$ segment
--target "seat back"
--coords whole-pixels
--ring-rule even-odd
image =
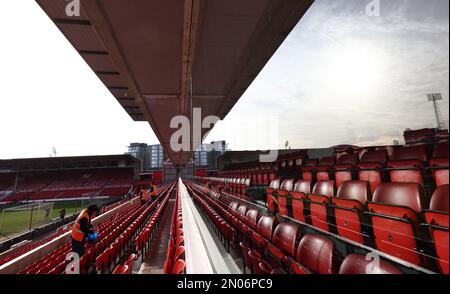
[[[430,209],[424,211],[426,223],[431,224],[437,225],[445,227],[449,227],[449,185],[448,184],[440,186],[436,189],[432,196],[430,204]]]
[[[401,210],[406,207],[417,213],[421,213],[424,206],[425,200],[423,190],[419,184],[411,183],[382,183],[373,195],[373,203],[369,203],[369,209],[376,213],[385,214],[398,217],[403,217],[405,213]],[[384,204],[382,205],[376,205],[378,204]]]
[[[249,209],[246,215],[246,222],[248,226],[254,230],[256,229],[260,215],[259,210],[252,208],[250,209]]]
[[[280,223],[275,229],[272,239],[272,243],[276,246],[285,254],[291,257],[295,257],[295,252],[298,234],[299,230],[297,225],[290,223]]]
[[[362,204],[364,204],[368,201],[371,201],[371,197],[369,183],[366,181],[346,181],[340,186],[336,195],[336,198],[341,199],[352,200],[356,200]]]
[[[446,229],[445,227],[430,225],[430,231],[431,235],[434,242],[436,254],[438,259],[438,263],[441,273],[449,274],[449,233],[448,226]]]
[[[283,181],[280,187],[280,190],[288,191],[292,191],[293,189],[294,183],[294,179],[287,179]]]
[[[321,235],[313,234],[306,234],[300,241],[297,251],[296,256],[297,261],[303,266],[313,273],[320,274],[333,274],[337,272],[337,265],[335,253],[335,249],[333,241]]]
[[[295,183],[293,191],[296,192],[300,192],[306,194],[312,193],[311,192],[311,186],[312,182],[309,180],[299,180]]]
[[[278,222],[277,221],[275,217],[267,216],[262,216],[259,220],[257,226],[257,233],[268,240],[272,240],[273,233],[275,229]]]
[[[314,186],[312,193],[314,195],[320,195],[322,196],[333,197],[335,193],[335,182],[332,180],[327,180],[325,181],[318,181]]]

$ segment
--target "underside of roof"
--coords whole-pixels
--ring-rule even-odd
[[[76,15],[76,1],[58,0],[35,0],[39,4],[131,117],[137,121],[148,121],[172,162],[177,166],[185,164],[193,156],[190,151],[175,152],[171,147],[171,138],[176,129],[169,127],[173,117],[183,115],[191,120],[192,108],[201,108],[202,119],[213,114],[223,120],[314,1],[312,0],[125,0],[81,0],[79,15],[67,16],[68,4]],[[198,147],[190,144],[193,151]],[[202,135],[209,130],[202,129]]]

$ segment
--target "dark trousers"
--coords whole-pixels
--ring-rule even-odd
[[[84,255],[85,251],[85,242],[84,240],[80,242],[72,239],[72,252],[74,252],[78,254],[80,258]]]

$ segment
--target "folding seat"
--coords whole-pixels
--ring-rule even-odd
[[[371,201],[371,197],[369,183],[365,181],[345,181],[339,188],[336,196],[331,199],[334,218],[338,234],[343,237],[359,243],[364,244],[364,235],[362,229],[362,218],[364,210],[364,207],[367,201]]]
[[[178,259],[175,263],[172,270],[172,274],[177,275],[183,274],[185,271],[186,265],[184,260],[180,259]]]
[[[290,193],[292,197],[292,217],[297,220],[301,222],[306,223],[306,219],[305,204],[304,200],[308,199],[307,195],[311,192],[311,188],[312,182],[309,180],[300,180],[295,183],[293,191]]]
[[[252,230],[256,230],[257,225],[260,215],[260,213],[258,209],[250,208],[252,209],[249,209],[246,215],[245,222],[245,224],[251,228]]]
[[[424,194],[421,186],[416,183],[383,183],[378,187],[373,196],[373,202],[368,202],[368,210],[370,211],[365,213],[371,221],[374,242],[377,249],[384,252],[417,265],[421,264],[421,259],[416,238],[418,227],[418,214],[421,213],[424,206]]]
[[[229,210],[233,213],[233,212],[237,212],[238,206],[239,208],[239,203],[234,201],[232,202],[231,202],[229,206]]]
[[[271,216],[262,216],[259,220],[256,228],[256,232],[251,236],[253,242],[257,249],[261,249],[266,247],[268,242],[272,240],[273,233],[278,223],[277,219],[275,217]]]
[[[244,204],[243,204],[241,205],[240,205],[237,211],[237,215],[240,220],[243,221],[245,220],[247,211],[248,210],[248,206]]]
[[[278,213],[282,215],[283,216],[289,216],[288,211],[288,205],[291,206],[290,193],[292,191],[294,184],[294,179],[287,179],[282,182],[280,189],[276,190],[276,198],[278,205]]]
[[[432,240],[433,240],[439,268],[441,273],[449,274],[449,229],[450,228],[436,225],[429,225],[430,232]]]
[[[339,274],[353,275],[370,274],[403,274],[400,270],[390,263],[383,260],[379,260],[379,262],[374,260],[368,260],[365,255],[357,254],[349,254],[344,260],[340,267]]]
[[[184,246],[180,246],[178,247],[177,248],[175,252],[174,259],[175,260],[177,260],[181,258],[184,258],[184,255],[185,251]]]
[[[388,154],[386,150],[378,150],[374,151],[369,151],[365,153],[362,157],[358,166],[358,174],[359,180],[368,181],[370,184],[371,193],[374,193],[377,188],[383,181],[383,170],[385,167],[388,160]]]
[[[338,268],[340,256],[335,247],[334,242],[330,239],[324,236],[316,234],[306,234],[300,241],[297,250],[295,259],[289,259],[291,273],[296,274],[334,274],[338,272]]]
[[[318,164],[318,159],[310,159],[306,160],[304,165],[301,168],[301,175],[303,180],[315,181],[314,180],[314,170],[315,168]]]
[[[449,184],[449,141],[445,141],[437,144],[434,149],[432,158],[429,163],[429,166],[432,171],[435,182],[437,187],[442,185]]]
[[[309,211],[312,225],[323,230],[330,231],[328,215],[328,205],[331,204],[330,197],[334,197],[335,191],[335,183],[332,179],[327,181],[318,181],[315,185],[312,192],[308,197],[309,207]]]
[[[425,145],[418,145],[416,146],[404,146],[399,148],[395,150],[391,159],[387,164],[388,172],[390,176],[391,182],[407,182],[414,183],[423,184],[423,175],[424,165],[427,161],[427,151]]]
[[[275,212],[274,196],[275,198],[276,196],[276,190],[278,190],[280,186],[280,179],[276,179],[271,182],[269,187],[266,190],[266,196],[267,206],[270,211]]]
[[[448,184],[440,186],[436,189],[432,196],[429,210],[424,210],[424,213],[426,224],[430,233],[431,238],[433,242],[439,268],[442,273],[449,273],[448,259],[449,245],[448,247],[449,239],[448,233],[449,221],[449,185]]]
[[[340,156],[335,166],[334,165],[335,175],[334,174],[337,188],[339,188],[343,182],[353,180],[353,176],[354,172],[353,171],[356,167],[359,161],[358,154],[347,154]]]
[[[319,164],[315,169],[316,171],[316,177],[317,181],[324,181],[329,180],[332,178],[330,174],[332,169],[335,164],[335,158],[332,156],[328,156],[320,159]]]
[[[449,227],[449,185],[447,184],[439,187],[435,190],[431,198],[429,210],[425,210],[424,213],[426,223],[445,227]]]
[[[277,262],[283,264],[287,262],[287,257],[295,257],[295,251],[299,236],[299,229],[297,225],[290,223],[285,222],[277,225],[273,234],[272,238],[272,242],[268,243],[268,252],[275,258]]]

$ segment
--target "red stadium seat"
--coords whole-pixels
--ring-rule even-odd
[[[315,168],[318,164],[318,160],[316,159],[309,159],[307,160],[306,160],[304,165],[301,168],[301,172],[302,178],[303,180],[314,181],[315,179],[314,174],[314,170]]]
[[[294,189],[291,193],[292,199],[292,217],[297,220],[301,222],[306,223],[305,200],[309,199],[307,196],[311,191],[311,181],[307,180],[300,180],[295,183]]]
[[[433,154],[432,158],[430,161],[429,166],[432,170],[433,175],[435,182],[438,187],[442,185],[449,184],[449,141],[447,141],[436,144]]]
[[[436,189],[432,196],[430,204],[430,209],[424,211],[426,223],[445,227],[449,227],[449,185],[448,184],[440,186]]]
[[[388,160],[388,154],[386,150],[380,150],[376,151],[369,151],[364,153],[358,165],[358,174],[359,180],[366,181],[370,182],[371,193],[374,193],[376,189],[381,184],[383,180],[382,171],[385,167]]]
[[[353,180],[353,171],[356,167],[358,163],[359,159],[358,154],[345,154],[338,158],[336,165],[334,166],[335,174],[335,179],[337,188],[339,188],[343,182]]]
[[[275,205],[274,203],[276,195],[276,190],[278,190],[280,186],[280,179],[274,179],[270,184],[270,186],[266,189],[267,205],[268,209],[273,212],[275,212]]]
[[[316,274],[336,274],[338,271],[339,255],[336,250],[332,240],[321,235],[313,234],[306,234],[299,243],[296,255],[296,260],[290,259],[290,269],[293,274],[307,274],[311,273]]]
[[[355,254],[349,254],[344,260],[340,267],[339,274],[355,275],[368,274],[403,274],[400,270],[391,264],[383,260],[379,260],[379,262],[375,260],[368,260],[365,255]]]
[[[389,254],[417,265],[421,265],[421,258],[416,239],[418,222],[417,214],[420,214],[423,208],[424,198],[423,190],[419,184],[413,183],[383,183],[375,192],[373,196],[373,202],[368,203],[369,212],[367,214],[371,221],[376,248]]]
[[[335,191],[335,183],[332,179],[327,181],[318,181],[315,185],[313,189],[312,194],[308,196],[309,207],[311,220],[311,224],[316,227],[326,231],[330,230],[328,218],[328,205],[331,204],[330,197],[334,197]]]
[[[288,216],[288,210],[287,205],[289,204],[291,195],[290,194],[294,187],[294,179],[287,179],[282,182],[282,183],[280,187],[281,188],[276,191],[277,196],[278,210],[279,215]]]
[[[365,181],[347,181],[342,183],[341,187],[338,190],[336,197],[331,199],[334,210],[335,221],[338,234],[343,237],[362,244],[364,243],[364,235],[362,231],[362,218],[364,210],[364,206],[367,201],[371,201],[371,197],[369,183]]]
[[[180,259],[178,259],[175,263],[173,267],[172,274],[176,275],[183,274],[185,271],[186,265],[184,260]]]
[[[404,146],[399,148],[395,150],[391,159],[388,163],[389,173],[391,182],[407,182],[414,183],[423,184],[423,175],[424,165],[427,161],[427,151],[425,145],[419,145],[415,146]]]
[[[276,228],[273,234],[272,238],[272,242],[268,244],[268,251],[278,262],[283,262],[286,256],[291,257],[295,257],[295,251],[297,240],[299,236],[299,229],[297,225],[290,223],[280,223]]]
[[[437,257],[440,271],[445,274],[449,274],[449,231],[448,227],[437,226],[435,225],[429,225],[432,239],[433,240]]]
[[[331,179],[330,174],[330,172],[335,164],[335,158],[331,156],[327,156],[329,157],[324,157],[320,159],[319,164],[315,169],[316,171],[316,177],[317,181],[324,181],[329,180]]]

